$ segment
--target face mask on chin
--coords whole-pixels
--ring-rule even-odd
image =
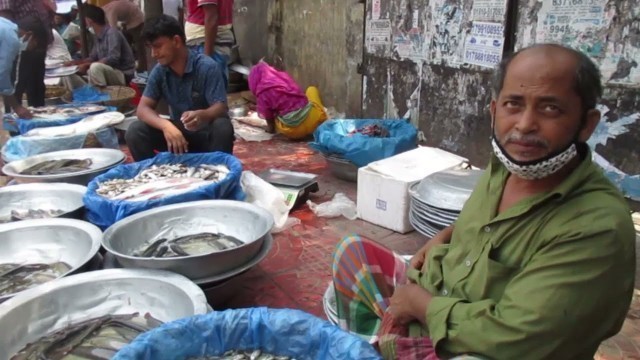
[[[491,141],[493,151],[498,159],[507,169],[511,173],[525,180],[536,180],[545,178],[555,173],[564,167],[574,158],[578,155],[576,143],[577,143],[576,137],[567,147],[559,151],[553,153],[543,158],[536,160],[523,162],[513,159],[506,151],[499,142],[495,134],[495,127],[491,126],[493,132]],[[492,123],[495,124],[495,118]]]
[[[521,162],[513,159],[499,143],[494,134],[492,138],[492,147],[495,154],[498,159],[507,169],[511,173],[523,179],[530,180],[536,180],[548,177],[561,169],[569,163],[578,154],[575,142],[572,142],[568,147],[561,151],[541,159],[527,162]]]

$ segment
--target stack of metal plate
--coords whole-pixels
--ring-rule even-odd
[[[481,170],[471,169],[467,170],[447,170],[435,173],[412,185],[409,190],[411,197],[411,202],[409,218],[412,225],[417,231],[426,236],[431,237],[450,225],[457,219],[464,204],[471,194],[482,172]]]

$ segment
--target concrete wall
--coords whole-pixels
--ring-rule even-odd
[[[261,58],[269,55],[269,29],[270,15],[273,10],[276,0],[235,0],[234,5],[234,29],[241,59],[245,65],[249,65],[257,63]]]
[[[278,15],[273,17],[274,23],[271,27],[280,31],[274,41],[276,54],[282,58],[286,70],[304,87],[312,85],[319,87],[325,106],[334,108],[351,116],[359,116],[361,111],[362,77],[356,72],[362,55],[364,5],[356,0],[281,0],[276,3]]]
[[[633,198],[640,200],[640,73],[640,2],[636,0],[506,0],[503,7],[500,1],[424,0],[368,0],[367,5],[363,71],[365,76],[363,108],[365,117],[408,118],[423,131],[428,144],[452,151],[469,158],[475,165],[484,166],[489,158],[490,119],[489,115],[491,64],[473,65],[466,52],[481,40],[472,25],[487,21],[505,29],[499,40],[494,39],[495,51],[498,55],[538,42],[558,42],[578,48],[589,55],[601,68],[606,88],[604,98],[599,107],[605,116],[590,144],[596,150],[598,162],[610,171],[610,177]]]

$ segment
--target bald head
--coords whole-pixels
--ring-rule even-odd
[[[509,76],[528,73],[533,75],[533,81],[543,81],[556,83],[560,85],[564,84],[580,98],[582,111],[585,112],[595,108],[597,102],[602,95],[601,75],[599,70],[590,58],[578,51],[558,44],[539,44],[525,48],[505,57],[495,72],[493,86],[493,94],[494,98],[498,97],[504,86],[505,79]]]

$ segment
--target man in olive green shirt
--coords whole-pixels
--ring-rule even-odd
[[[367,309],[381,319],[374,327],[379,337],[379,348],[384,358],[431,359],[467,354],[494,359],[592,359],[602,341],[616,334],[622,326],[633,292],[635,268],[635,232],[625,200],[591,160],[591,154],[586,144],[601,117],[595,105],[602,93],[599,70],[588,57],[576,51],[557,45],[539,45],[524,49],[505,59],[497,70],[491,107],[494,152],[489,165],[454,225],[435,236],[412,259],[406,268],[367,241],[352,237],[339,244],[334,260],[334,281],[342,327],[354,330],[358,319],[367,319]]]

